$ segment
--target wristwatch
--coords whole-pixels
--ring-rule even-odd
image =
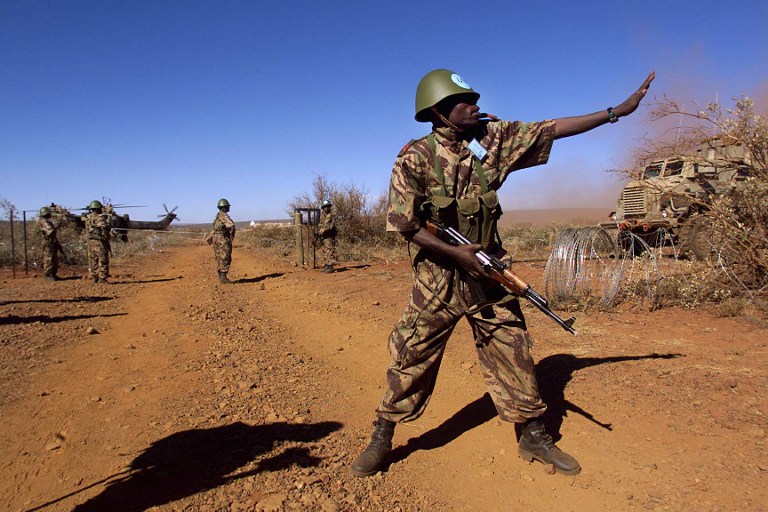
[[[613,107],[608,107],[607,110],[609,118],[609,122],[611,123],[615,123],[619,121],[619,117],[614,113]]]

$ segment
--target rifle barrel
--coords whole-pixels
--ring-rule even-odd
[[[572,326],[575,321],[575,317],[572,317],[567,320],[564,320],[555,313],[549,308],[547,300],[545,299],[529,286],[524,292],[524,296],[540,310],[561,326],[565,330],[574,335],[579,334]]]
[[[492,271],[499,277],[501,282],[513,293],[523,296],[564,329],[574,335],[579,334],[572,326],[575,321],[575,317],[564,320],[551,310],[548,305],[548,301],[534,290],[518,275],[506,267],[497,257],[486,254],[483,250],[475,253],[479,261],[486,270]],[[432,232],[439,236],[441,232],[445,234],[444,241],[453,245],[469,245],[473,243],[452,227],[443,227],[428,221],[427,226]]]

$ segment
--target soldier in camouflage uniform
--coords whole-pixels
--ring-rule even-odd
[[[99,283],[108,284],[110,256],[111,250],[110,237],[111,229],[109,217],[103,213],[103,205],[97,200],[93,200],[88,207],[89,213],[85,219],[89,264],[89,272],[94,283]]]
[[[42,207],[39,212],[38,225],[38,230],[42,238],[44,278],[54,281],[59,280],[57,273],[58,269],[58,254],[62,249],[57,237],[57,230],[51,219],[51,213],[49,207]]]
[[[219,281],[222,283],[231,283],[227,276],[230,266],[232,258],[232,246],[235,235],[236,228],[234,223],[228,214],[230,208],[230,204],[227,200],[222,198],[218,202],[217,206],[219,210],[213,222],[213,244],[214,252],[217,263]]]
[[[391,177],[386,230],[398,232],[421,248],[414,259],[415,277],[410,299],[388,340],[392,361],[387,373],[387,389],[378,408],[370,443],[353,462],[350,470],[357,476],[369,476],[381,470],[391,449],[395,423],[416,420],[424,411],[432,394],[447,340],[459,320],[465,316],[471,325],[484,379],[501,420],[514,423],[519,436],[518,453],[525,459],[552,464],[559,473],[575,475],[581,470],[578,461],[555,446],[541,419],[546,409],[538,390],[530,348],[531,341],[518,300],[489,278],[473,253],[481,249],[500,257],[504,254],[495,225],[501,213],[496,192],[511,172],[547,162],[553,141],[578,134],[634,113],[654,77],[653,72],[636,92],[617,107],[585,115],[530,123],[502,121],[480,112],[476,104],[480,96],[457,74],[442,68],[428,73],[419,84],[416,95],[416,121],[432,123],[432,133],[405,146],[396,159]],[[426,219],[459,229],[474,245],[451,246],[438,239],[423,226]]]
[[[325,264],[322,271],[326,273],[332,273],[334,269],[333,267],[336,263],[337,231],[335,214],[332,211],[332,203],[328,200],[323,200],[321,207],[321,212],[318,229],[318,236],[321,238],[324,252]]]

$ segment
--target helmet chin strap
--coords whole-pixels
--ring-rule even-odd
[[[439,111],[435,106],[432,106],[431,109],[434,114],[447,126],[458,133],[462,133],[466,130],[459,129],[456,125],[451,122],[441,113]]]

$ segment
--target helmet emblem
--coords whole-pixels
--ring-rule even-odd
[[[454,72],[451,76],[451,80],[457,85],[465,89],[471,89],[470,85],[459,75],[455,73]]]

